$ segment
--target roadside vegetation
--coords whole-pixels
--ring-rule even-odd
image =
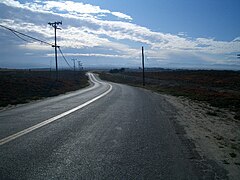
[[[240,120],[240,71],[226,71],[204,70],[162,70],[160,71],[153,71],[145,73],[146,81],[146,85],[147,86],[143,87],[157,92],[164,93],[176,96],[182,96],[187,97],[194,100],[208,102],[211,106],[222,108],[226,108],[236,113],[235,118],[236,119]],[[125,71],[122,69],[118,71],[116,70],[112,70],[109,72],[99,72],[100,78],[110,81],[120,83],[128,84],[134,86],[142,87],[142,73],[139,71],[130,71],[132,70]]]
[[[28,102],[33,100],[37,100],[45,97],[49,97],[54,96],[65,93],[71,91],[77,90],[84,87],[88,86],[88,78],[84,72],[78,72],[74,73],[73,71],[60,71],[59,74],[58,80],[56,80],[56,72],[52,71],[53,72],[47,71],[40,71],[18,70],[0,70],[0,107],[4,107],[8,105],[14,105]]]

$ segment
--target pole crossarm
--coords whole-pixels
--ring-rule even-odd
[[[48,24],[54,27],[54,26],[61,25],[62,25],[62,21],[59,21],[55,22],[52,23],[50,21]],[[59,29],[60,29],[60,28],[59,27]]]

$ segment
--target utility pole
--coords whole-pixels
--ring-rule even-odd
[[[144,48],[142,45],[142,74],[143,82],[143,86],[145,86],[145,73],[144,60]]]
[[[61,24],[62,26],[62,21],[60,22],[52,22],[54,23],[49,22],[48,24],[54,28],[55,36],[55,45],[51,46],[54,47],[55,47],[55,56],[56,70],[56,79],[58,79],[58,69],[57,54],[57,48],[59,48],[59,46],[57,46],[57,40],[56,31],[57,29],[61,30],[61,28],[57,28],[59,27],[57,26]]]
[[[72,60],[74,64],[74,73],[76,69],[75,62],[76,60],[78,60],[73,58]]]
[[[79,71],[82,69],[83,69],[81,61],[78,61],[78,65]]]
[[[50,73],[52,70],[52,60],[50,60]]]
[[[72,59],[74,66],[74,74],[73,72],[74,76],[75,81],[76,79],[76,71],[75,73],[76,69],[75,62],[77,59],[72,58]]]

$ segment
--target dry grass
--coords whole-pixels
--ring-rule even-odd
[[[236,113],[235,119],[240,119],[240,72],[230,71],[206,71],[202,70],[197,71],[183,70],[177,70],[175,71],[149,72],[146,72],[146,84],[145,88],[159,92],[169,94],[176,96],[183,96],[188,97],[194,100],[207,102],[213,106],[223,108],[227,108]],[[127,84],[135,86],[142,86],[142,73],[140,72],[106,73],[101,72],[100,75],[101,78],[110,81]]]

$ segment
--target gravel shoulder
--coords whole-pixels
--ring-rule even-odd
[[[185,97],[176,97],[168,95],[163,95],[169,103],[171,103],[177,109],[176,118],[177,122],[183,127],[186,134],[184,136],[195,144],[195,149],[199,155],[215,162],[221,167],[223,167],[228,173],[228,178],[237,180],[240,176],[240,122],[234,119],[234,113],[227,110],[213,107],[208,104],[201,102],[191,100]]]

